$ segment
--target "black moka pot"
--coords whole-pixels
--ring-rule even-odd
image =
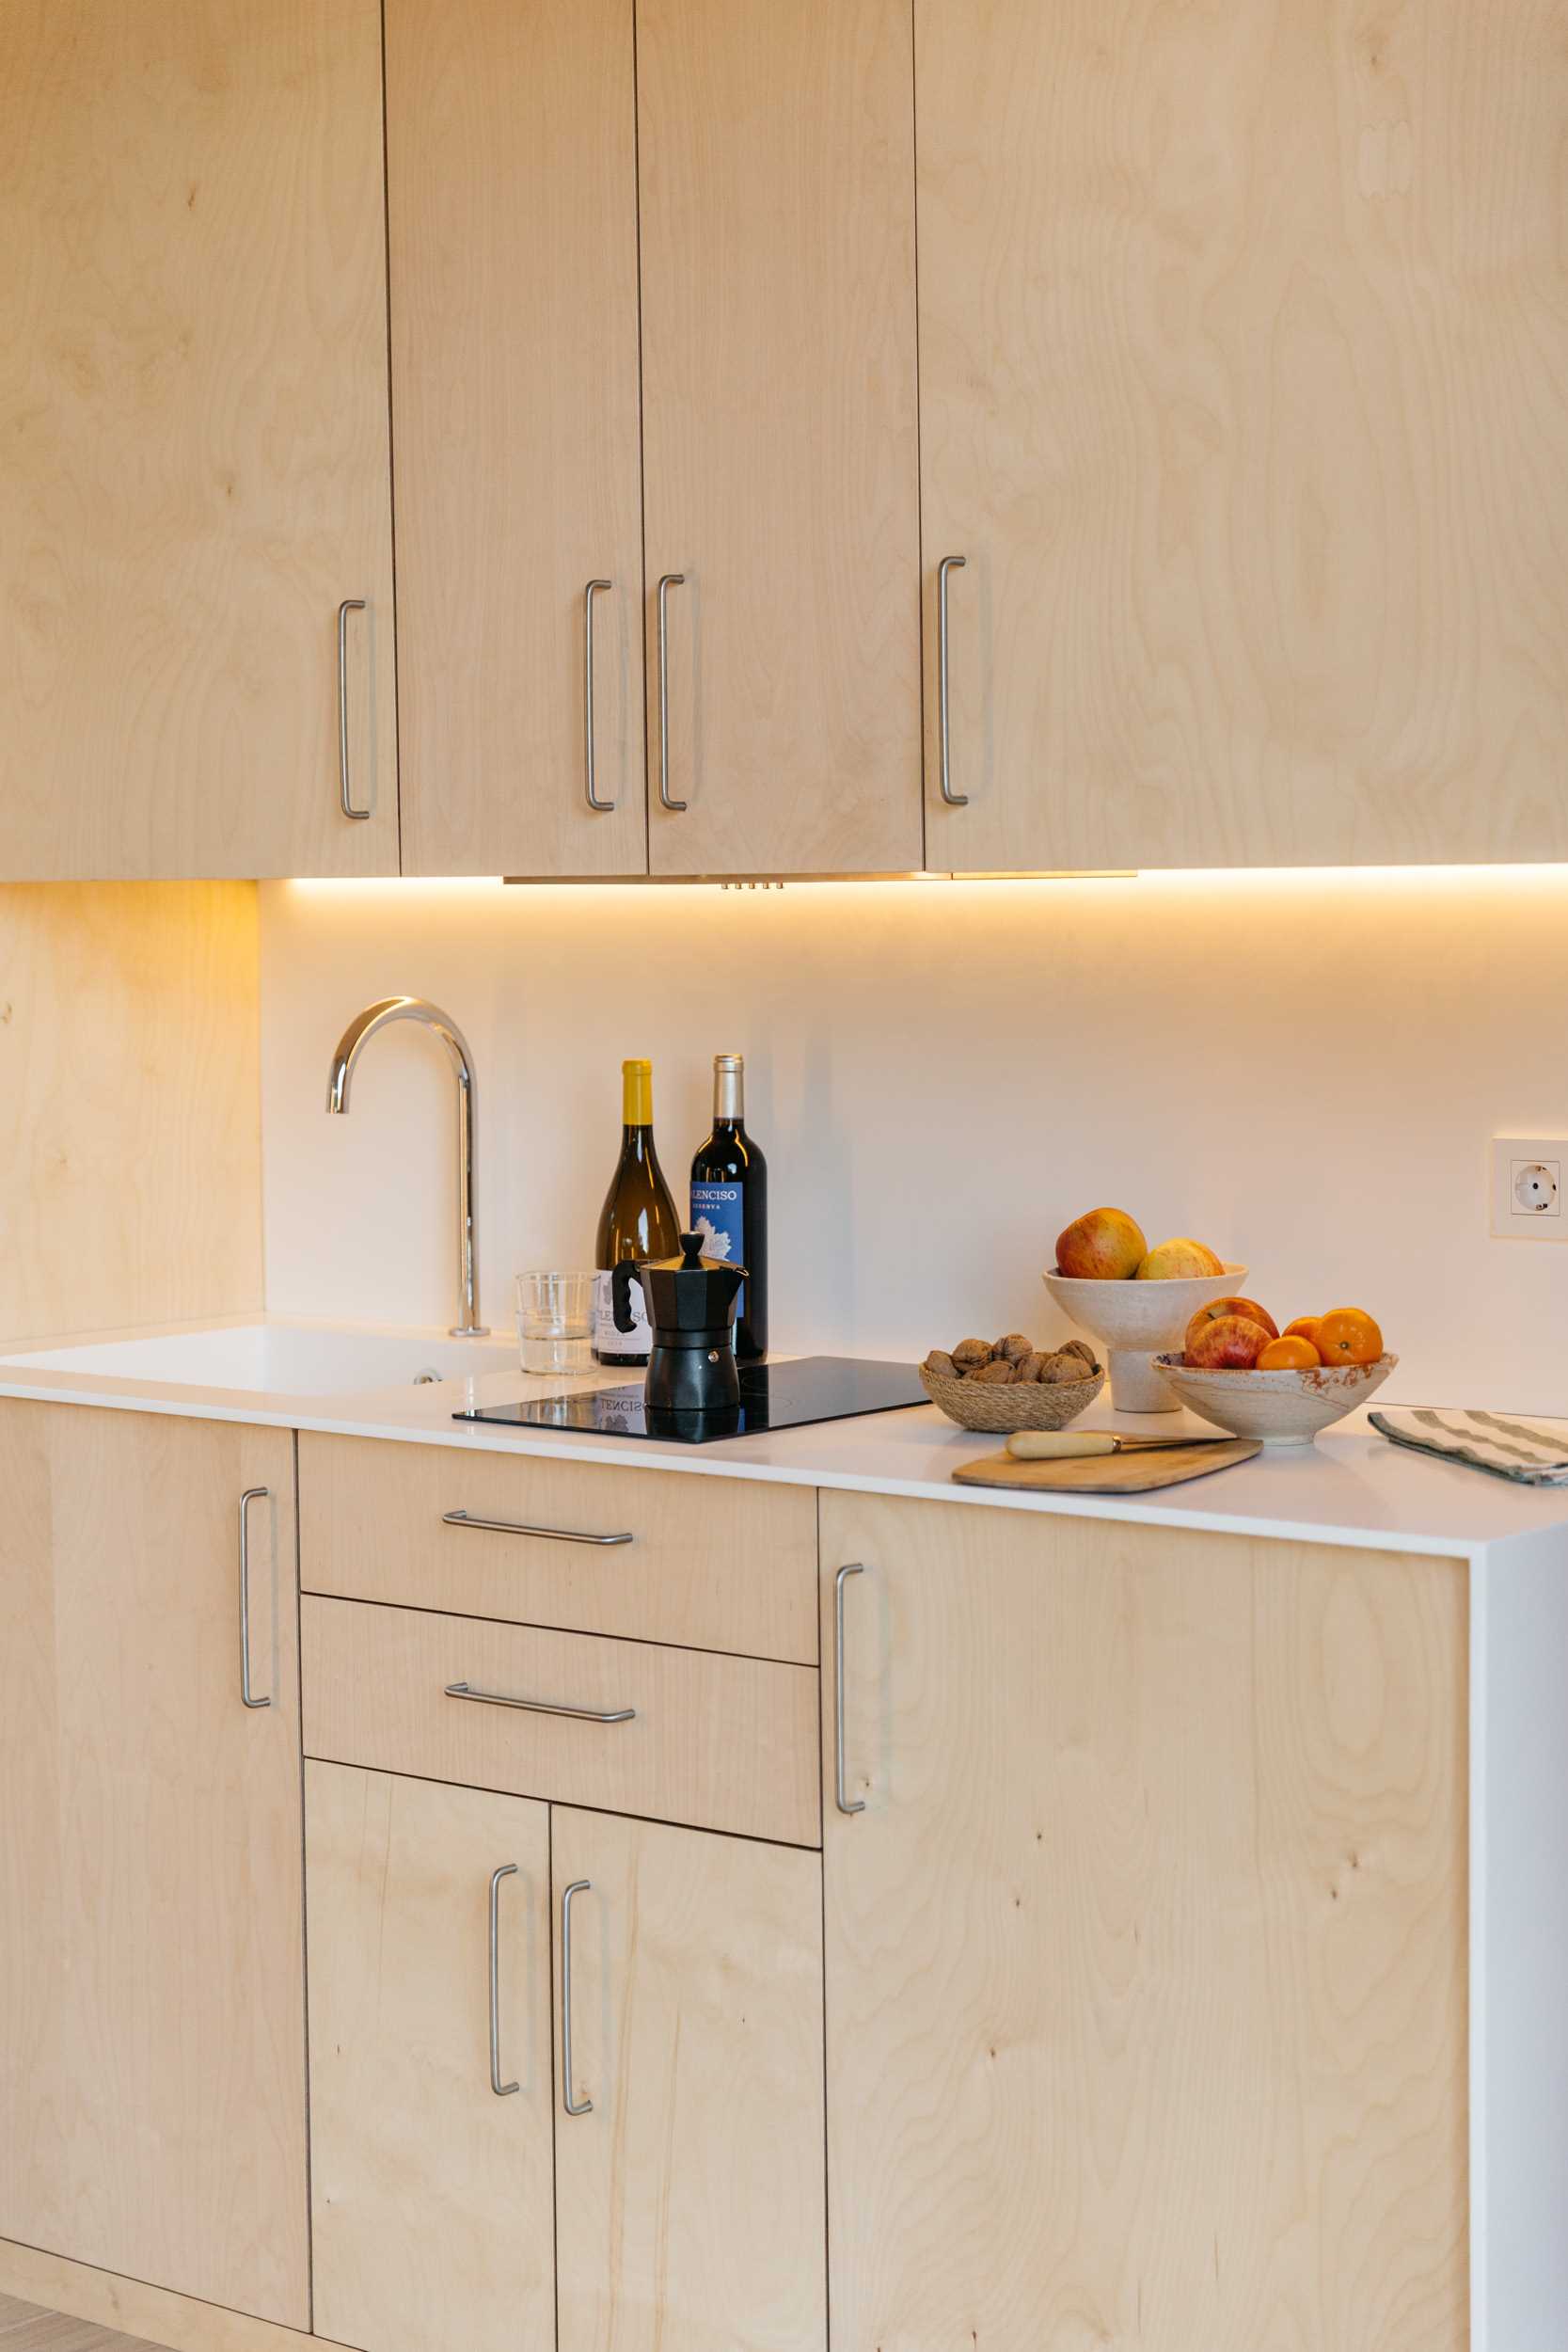
[[[686,1412],[705,1412],[738,1405],[739,1384],[735,1350],[735,1325],[739,1292],[747,1268],[701,1254],[701,1235],[681,1234],[682,1257],[637,1263],[626,1259],[616,1264],[612,1273],[612,1311],[616,1329],[626,1335],[635,1329],[629,1291],[634,1279],[641,1282],[653,1336],[643,1389],[648,1407]]]

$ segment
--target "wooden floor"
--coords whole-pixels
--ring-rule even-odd
[[[162,2352],[160,2347],[149,2347],[145,2341],[51,2312],[0,2294],[0,2352]]]

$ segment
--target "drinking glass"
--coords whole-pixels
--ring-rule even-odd
[[[593,1273],[532,1270],[515,1276],[516,1323],[522,1370],[527,1374],[564,1375],[587,1373],[592,1369],[590,1319],[594,1279]]]

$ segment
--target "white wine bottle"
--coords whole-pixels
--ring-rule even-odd
[[[634,1368],[649,1361],[650,1335],[641,1284],[631,1287],[634,1331],[625,1334],[615,1327],[611,1297],[611,1269],[624,1258],[638,1263],[679,1254],[679,1227],[673,1202],[657,1159],[652,1128],[652,1063],[645,1058],[623,1061],[623,1135],[620,1156],[602,1208],[597,1231],[592,1352],[599,1363]]]

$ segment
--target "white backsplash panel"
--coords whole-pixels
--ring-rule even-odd
[[[389,1030],[367,1049],[346,1119],[325,1114],[328,1057],[347,1019],[374,997],[404,991],[434,997],[467,1034],[478,1071],[477,1200],[483,1307],[491,1325],[510,1328],[512,1274],[521,1266],[586,1264],[619,1139],[620,1059],[651,1056],[659,1156],[682,1209],[690,1155],[707,1127],[712,1053],[746,1054],[749,1123],[769,1158],[774,1348],[909,1357],[974,1332],[1063,1330],[1037,1279],[1064,1223],[1101,1201],[1129,1208],[1154,1240],[1189,1232],[1251,1267],[1245,1289],[1286,1318],[1342,1302],[1367,1305],[1403,1360],[1394,1389],[1568,1411],[1568,1252],[1488,1237],[1488,1147],[1493,1134],[1568,1135],[1568,869],[1133,876],[1055,882],[808,885],[754,893],[708,887],[505,886],[490,882],[261,885],[262,1123],[268,1308],[277,1312],[421,1324],[451,1319],[455,1104],[447,1057],[412,1025]]]

